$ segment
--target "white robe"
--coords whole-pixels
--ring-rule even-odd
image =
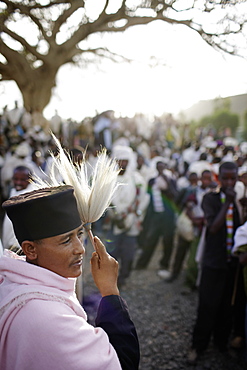
[[[2,244],[4,249],[8,249],[12,246],[20,247],[20,246],[14,232],[13,225],[6,213],[3,220],[2,229]],[[28,184],[27,188],[19,191],[17,191],[13,188],[10,193],[10,197],[16,196],[25,193],[29,192],[35,189],[36,188],[34,184]]]

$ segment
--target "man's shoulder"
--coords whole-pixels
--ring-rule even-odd
[[[219,199],[220,201],[220,192],[218,191],[210,191],[206,193],[205,194],[203,197],[203,202],[212,202],[210,201],[214,202],[218,202]]]
[[[133,173],[133,177],[136,184],[137,185],[142,184],[146,184],[146,182],[144,178],[138,171],[134,171]]]
[[[155,183],[155,181],[156,177],[153,177],[148,181],[148,185],[151,186]]]
[[[220,198],[220,192],[216,190],[217,191],[209,191],[205,193],[204,197],[211,197],[215,199],[216,198]]]
[[[36,322],[36,324],[42,325],[42,323],[49,323],[53,322],[54,324],[62,319],[65,315],[69,315],[72,320],[72,317],[79,317],[86,319],[83,309],[78,310],[73,303],[61,296],[52,295],[48,295],[44,293],[39,294],[37,293],[35,294],[28,294],[19,299],[21,310],[17,306],[18,311],[17,320],[19,322],[25,322],[32,314],[32,321]]]

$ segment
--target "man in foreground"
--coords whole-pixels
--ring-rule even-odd
[[[88,324],[86,314],[75,296],[75,279],[82,273],[82,262],[85,251],[82,242],[82,226],[72,186],[61,186],[38,190],[9,199],[3,205],[14,226],[15,233],[25,257],[20,256],[10,251],[6,251],[7,255],[0,258],[0,370],[25,369],[39,370],[56,369],[86,370],[91,369],[138,369],[139,359],[139,344],[134,325],[129,316],[126,304],[119,295],[117,284],[118,265],[115,259],[109,256],[100,240],[94,236],[95,250],[91,259],[91,269],[94,280],[102,296],[96,320],[96,328]]]

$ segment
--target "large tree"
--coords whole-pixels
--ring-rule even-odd
[[[98,34],[122,32],[135,25],[146,24],[159,20],[175,25],[183,25],[197,32],[207,43],[216,48],[231,54],[237,54],[235,36],[242,33],[246,21],[247,15],[242,7],[246,5],[246,1],[216,0],[98,0],[52,0],[18,0],[14,1],[6,0],[0,0],[0,7],[0,63],[0,81],[14,80],[18,86],[23,96],[24,106],[27,111],[41,113],[50,100],[53,88],[56,83],[56,76],[60,67],[68,63],[77,63],[80,58],[91,59],[87,56],[115,57],[105,46],[103,37],[99,38],[96,47],[90,48],[91,35]]]

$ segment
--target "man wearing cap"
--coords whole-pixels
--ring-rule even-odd
[[[126,304],[119,295],[117,284],[118,263],[106,253],[104,246],[98,238],[94,236],[95,250],[91,259],[91,269],[94,280],[102,296],[96,320],[96,328],[88,324],[86,314],[75,295],[75,280],[82,272],[82,262],[85,251],[82,241],[82,225],[72,187],[65,185],[33,191],[11,198],[2,204],[14,226],[14,231],[25,256],[20,256],[10,251],[0,258],[0,370],[25,369],[39,370],[56,369],[79,369],[138,369],[139,355],[139,345],[134,325],[129,316]]]

